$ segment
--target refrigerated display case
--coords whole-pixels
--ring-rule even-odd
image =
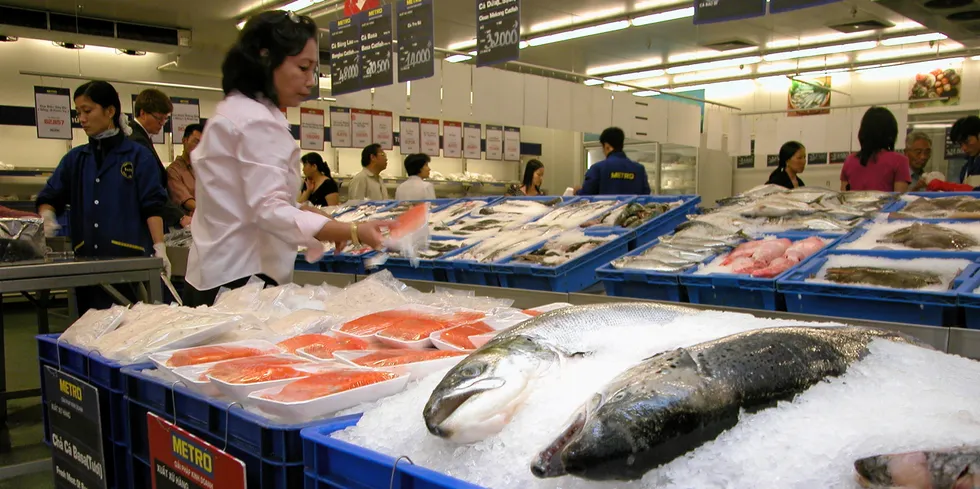
[[[624,146],[624,151],[628,158],[645,166],[652,193],[658,195],[676,195],[685,194],[690,195],[697,194],[698,188],[698,148],[651,142],[627,142]],[[605,159],[601,147],[597,142],[591,141],[584,144],[586,155],[585,159],[587,168]]]

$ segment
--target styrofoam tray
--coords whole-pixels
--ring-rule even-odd
[[[284,388],[286,384],[251,392],[248,397],[248,401],[267,413],[282,417],[289,421],[300,422],[320,418],[333,413],[356,406],[361,403],[370,402],[393,395],[403,390],[407,384],[411,376],[406,372],[400,374],[397,378],[306,401],[292,402],[283,402],[262,398],[262,394],[276,394]]]
[[[240,401],[244,401],[250,392],[286,383],[300,377],[278,380],[246,384],[239,384],[226,382],[208,375],[207,377],[213,387],[220,394],[234,399]],[[297,363],[290,365],[298,368],[302,366],[314,365],[315,363],[306,358],[295,355],[283,354],[271,356],[296,359]],[[224,362],[218,362],[207,366],[209,368]]]
[[[469,336],[470,340],[474,343],[475,348],[479,348],[483,344],[478,344],[472,339],[486,337],[491,338],[496,335],[500,331],[515,326],[533,317],[522,313],[511,315],[504,317],[490,317],[480,321],[496,331],[491,333]],[[441,336],[444,332],[455,328],[451,328],[444,330],[435,332],[431,334],[429,338],[433,346],[440,350],[453,351],[472,351],[442,341]],[[489,340],[488,338],[484,343]]]
[[[474,345],[477,349],[481,347],[493,339],[498,333],[486,333],[488,334],[470,336],[469,339]]]
[[[134,359],[134,363],[139,363],[144,361],[154,352],[177,350],[206,344],[210,340],[232,330],[243,320],[241,316],[233,315],[227,315],[225,320],[213,323],[210,326],[200,327],[196,331],[185,336],[178,337],[169,342],[159,345],[154,345],[151,351]],[[180,329],[171,332],[171,334],[180,332]]]
[[[209,364],[202,364],[175,368],[169,371],[180,379],[181,383],[189,389],[200,394],[211,397],[218,397],[222,394],[207,376],[202,376],[214,363]]]
[[[397,373],[407,373],[411,375],[413,379],[420,379],[432,373],[454,366],[467,356],[465,355],[456,356],[438,359],[395,366],[381,368],[381,369]],[[350,365],[361,368],[366,367],[353,362],[358,358],[374,352],[375,351],[341,351],[335,352],[335,358]]]
[[[168,365],[169,361],[175,353],[186,350],[204,347],[233,346],[252,347],[263,351],[255,356],[280,353],[280,349],[270,342],[265,340],[251,339],[218,344],[208,345],[201,345],[193,347],[177,349],[154,353],[149,356],[150,361],[154,363],[159,369],[166,370],[170,370],[202,364],[185,365],[178,367],[173,367]],[[205,362],[213,364],[217,362]],[[239,357],[243,359],[248,357]]]

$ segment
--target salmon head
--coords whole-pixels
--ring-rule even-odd
[[[530,393],[534,380],[544,375],[551,367],[559,362],[562,355],[559,350],[530,336],[515,335],[499,341],[492,341],[465,358],[446,375],[430,396],[423,413],[427,428],[432,434],[459,443],[473,443],[499,432],[510,420]]]

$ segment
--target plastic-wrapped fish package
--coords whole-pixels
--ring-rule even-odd
[[[273,334],[284,337],[288,337],[305,334],[317,333],[321,333],[340,323],[340,319],[321,310],[311,309],[301,309],[288,314],[268,323],[268,329]]]
[[[150,355],[149,359],[161,368],[171,369],[197,365],[209,364],[243,358],[281,353],[280,348],[270,342],[262,340],[247,340],[235,342],[214,344],[160,352]]]
[[[424,295],[421,299],[420,303],[434,307],[449,308],[455,307],[492,313],[497,310],[503,308],[508,308],[514,303],[513,299],[497,298],[482,296],[477,296],[474,291],[459,290],[446,287],[437,286],[432,293]]]
[[[58,341],[74,345],[79,347],[86,348],[93,344],[97,339],[114,330],[122,323],[127,310],[124,306],[115,305],[108,309],[102,310],[90,309],[77,320],[60,336]]]
[[[365,265],[369,268],[376,268],[385,262],[388,257],[387,250],[397,251],[402,257],[408,258],[413,266],[417,267],[420,259],[420,251],[428,248],[429,236],[429,228],[428,224],[429,206],[428,202],[423,202],[402,213],[392,225],[382,244],[383,250],[382,252],[365,260]]]
[[[374,274],[363,280],[349,286],[328,298],[324,304],[325,310],[346,319],[352,319],[383,310],[390,309],[411,303],[417,303],[421,301],[424,294],[407,286],[402,282],[394,278],[390,271],[385,270]]]
[[[222,288],[219,292],[211,309],[223,312],[240,312],[249,310],[255,302],[260,292],[265,288],[266,284],[264,281],[256,277],[252,277],[245,285],[236,289],[232,289]]]

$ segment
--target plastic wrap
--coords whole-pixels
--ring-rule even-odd
[[[150,360],[164,368],[175,368],[228,361],[243,358],[261,356],[280,353],[280,349],[268,341],[258,340],[248,340],[239,342],[214,344],[161,352],[150,355]]]
[[[302,364],[309,364],[309,360],[297,356],[280,354],[251,357],[221,362],[212,365],[201,373],[212,380],[218,380],[226,383],[237,384],[255,383],[300,377],[306,375],[292,368]]]
[[[258,295],[265,287],[266,283],[262,280],[256,277],[251,277],[245,285],[236,289],[232,289],[222,288],[219,292],[211,309],[226,312],[235,312],[239,313],[251,310],[253,304],[257,299]]]
[[[472,291],[461,290],[438,286],[437,285],[432,293],[424,295],[419,302],[426,305],[443,308],[460,308],[486,312],[491,312],[497,309],[510,307],[514,303],[514,299],[497,298],[478,296]]]
[[[329,416],[339,411],[396,394],[404,389],[410,377],[407,373],[382,372],[363,369],[347,369],[333,372],[317,373],[303,379],[290,382],[285,385],[256,391],[249,395],[248,401],[257,405],[261,411],[280,417],[286,423],[303,423]]]
[[[271,392],[260,394],[261,398],[282,402],[298,402],[307,401],[388,380],[396,379],[399,375],[389,372],[371,370],[353,369],[347,368],[312,375],[303,379],[288,384],[275,393]]]
[[[114,330],[121,324],[127,311],[125,307],[116,305],[104,310],[90,309],[71,325],[59,338],[59,342],[65,342],[83,348],[88,348],[99,338],[105,334]]]
[[[291,353],[299,353],[306,357],[312,357],[316,359],[333,359],[333,351],[354,350],[361,350],[369,348],[369,343],[353,337],[340,337],[321,334],[308,334],[297,336],[280,342],[276,345],[282,350]]]
[[[8,263],[21,261],[43,259],[45,255],[45,241],[43,219],[39,217],[0,217],[0,262]]]
[[[409,287],[402,282],[394,278],[389,271],[385,270],[371,275],[367,278],[349,286],[335,294],[331,295],[324,303],[326,310],[346,320],[350,320],[379,311],[391,309],[408,304],[421,302],[425,294]]]
[[[340,324],[341,320],[320,310],[303,309],[288,314],[278,319],[271,321],[268,325],[268,329],[274,334],[285,337],[289,337],[312,333],[319,333],[330,330],[334,326]]]
[[[427,248],[430,235],[428,223],[429,215],[429,203],[425,202],[413,207],[399,216],[389,235],[384,239],[383,248],[396,251],[403,257],[408,259],[413,267],[417,267],[420,259],[419,252]]]

